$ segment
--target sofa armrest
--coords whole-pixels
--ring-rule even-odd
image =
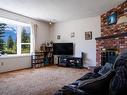
[[[109,90],[107,89],[109,86],[110,81],[115,74],[115,72],[114,71],[110,71],[107,73],[106,74],[94,79],[85,80],[79,83],[79,86],[78,84],[77,88],[87,92],[91,92],[89,93],[93,92],[91,93],[101,92],[99,93],[103,92],[101,93],[108,92],[105,90]]]
[[[65,86],[62,88],[65,94],[64,95],[86,95],[88,94],[84,91],[80,89],[74,87],[70,85],[66,86]],[[66,93],[67,93],[68,94],[66,94]]]
[[[89,95],[86,93],[82,90],[75,88],[72,86],[64,86],[61,90],[57,91],[54,95]]]

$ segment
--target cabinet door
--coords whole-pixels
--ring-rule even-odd
[[[68,61],[66,57],[60,57],[59,60],[59,65],[62,66],[66,66]]]
[[[75,59],[76,67],[80,68],[84,66],[83,65],[82,58],[77,58]]]

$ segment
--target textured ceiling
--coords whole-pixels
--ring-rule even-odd
[[[0,8],[13,12],[36,19],[41,20],[48,21],[53,20],[57,22],[72,20],[76,19],[85,18],[91,17],[99,15],[112,8],[117,6],[119,4],[125,1],[126,0],[1,0],[0,3]]]

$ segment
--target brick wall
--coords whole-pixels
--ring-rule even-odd
[[[103,48],[117,48],[119,51],[119,53],[123,51],[125,49],[127,49],[127,36],[123,36],[112,38],[110,37],[109,39],[105,38],[107,39],[101,39],[101,37],[105,37],[108,36],[106,37],[110,36],[123,33],[127,32],[127,25],[123,24],[125,23],[118,24],[108,25],[107,18],[112,12],[116,12],[117,14],[117,19],[122,16],[125,15],[127,16],[127,3],[126,1],[124,2],[116,7],[117,8],[114,8],[101,15],[101,35],[100,39],[97,39],[96,42],[96,48],[97,46],[96,54],[97,58],[96,56],[97,65],[100,65],[101,61],[101,53]]]

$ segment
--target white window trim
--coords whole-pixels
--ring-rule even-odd
[[[21,43],[21,45],[30,45],[32,43]]]
[[[17,30],[17,54],[11,54],[5,55],[1,55],[0,58],[12,57],[21,56],[27,56],[31,55],[31,54],[33,51],[32,43],[33,45],[32,36],[33,38],[32,26],[29,24],[25,23],[12,20],[0,17],[0,21],[3,23],[11,24],[16,25],[25,26],[29,26],[31,30],[30,37],[30,43],[21,43],[21,27],[18,27]],[[21,45],[24,44],[30,44],[30,53],[23,53],[22,55],[21,50]]]
[[[17,54],[14,55],[20,55],[21,53],[21,44],[20,46],[21,40],[21,27],[18,27],[17,32]]]
[[[3,58],[1,59],[6,58],[4,59],[8,58],[12,58],[25,56],[32,56],[29,54],[19,54],[21,55],[15,54],[11,54],[13,55],[2,55],[1,54],[0,59]]]
[[[30,53],[22,53],[24,54],[20,53],[22,55],[26,54],[30,54],[31,55],[33,51],[33,44],[32,46],[33,42],[32,38],[34,35],[32,31],[32,25],[28,24],[26,25],[29,26],[31,30],[30,37],[30,43],[22,43],[20,40],[20,49],[21,49],[21,45],[30,45]],[[20,35],[20,39],[21,41],[21,37]],[[20,32],[21,32],[21,31],[20,30]],[[20,34],[21,36],[21,33]],[[20,51],[21,51],[22,50],[20,50]]]

